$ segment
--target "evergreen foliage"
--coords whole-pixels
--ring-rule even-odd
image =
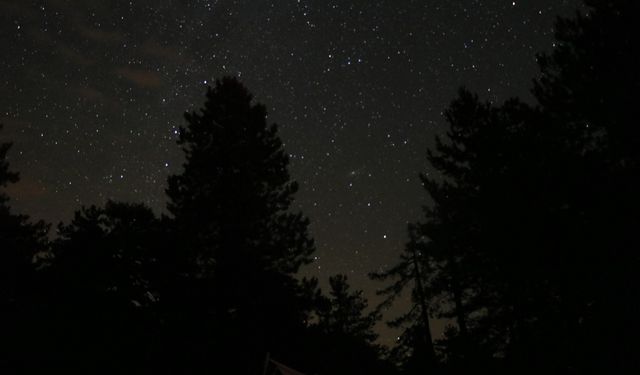
[[[203,310],[203,319],[212,321],[210,345],[214,356],[231,363],[242,363],[246,368],[233,370],[239,373],[256,373],[267,350],[276,354],[297,349],[292,343],[307,324],[311,298],[305,296],[305,290],[294,276],[300,266],[309,262],[314,246],[307,232],[308,220],[300,213],[291,212],[290,207],[298,185],[289,178],[288,157],[278,136],[276,125],[268,125],[265,106],[252,103],[252,96],[236,78],[223,78],[207,91],[207,100],[201,111],[186,114],[187,127],[181,128],[179,140],[186,157],[183,173],[170,177],[167,192],[169,199],[170,225],[175,237],[178,263],[186,266],[181,272],[189,286],[195,283],[202,295],[195,297],[205,305],[186,303],[196,309]],[[209,362],[212,353],[207,353],[203,361]],[[178,296],[185,295],[179,289]]]
[[[388,374],[393,373],[393,367],[383,359],[385,354],[382,348],[376,343],[377,335],[374,331],[374,326],[381,317],[377,311],[369,311],[368,304],[361,290],[351,291],[346,275],[337,275],[329,278],[330,289],[328,296],[318,295],[317,310],[317,322],[312,328],[315,334],[312,338],[313,342],[312,346],[322,350],[322,356],[315,354],[309,366],[318,373],[325,374],[351,374],[356,373],[379,374]]]
[[[450,130],[427,155],[434,170],[422,175],[422,182],[433,202],[425,208],[425,219],[410,226],[410,241],[398,265],[385,275],[396,276],[396,283],[386,289],[394,297],[406,286],[413,288],[415,305],[433,306],[433,315],[453,321],[444,338],[436,343],[443,372],[476,369],[515,371],[519,373],[609,371],[623,372],[638,368],[635,318],[639,311],[637,288],[627,287],[638,283],[638,244],[633,228],[638,228],[638,187],[637,107],[631,103],[629,94],[639,86],[633,17],[639,5],[634,1],[589,1],[587,14],[557,21],[557,45],[552,54],[540,56],[541,78],[535,83],[534,94],[540,105],[533,108],[512,98],[500,106],[480,101],[476,95],[462,89],[445,114]],[[423,267],[424,301],[416,301],[416,273],[404,271],[414,263]],[[401,341],[397,351],[416,351],[416,341]],[[417,315],[407,316],[409,325],[419,326],[425,319]]]
[[[32,344],[27,333],[32,329],[28,323],[27,318],[36,298],[36,274],[38,257],[47,250],[47,235],[49,227],[43,222],[30,223],[27,216],[12,213],[9,204],[9,197],[3,190],[7,185],[19,182],[19,175],[10,169],[7,154],[11,147],[10,143],[0,141],[0,330],[2,334],[0,338],[0,372],[5,368],[11,372],[15,363],[26,356],[27,350]]]

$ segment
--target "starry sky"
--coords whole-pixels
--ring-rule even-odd
[[[80,205],[101,204],[107,199],[144,202],[160,213],[165,207],[165,177],[181,171],[182,155],[175,143],[178,126],[184,124],[182,113],[201,107],[207,84],[224,75],[237,75],[269,111],[269,120],[280,124],[280,135],[291,158],[291,175],[301,184],[296,204],[312,221],[311,232],[317,243],[317,259],[304,272],[322,278],[342,272],[371,298],[379,284],[368,280],[367,275],[394,263],[406,240],[406,224],[421,217],[421,206],[429,202],[417,179],[419,171],[429,173],[425,150],[445,128],[442,112],[462,84],[498,104],[512,95],[530,99],[531,80],[537,75],[536,53],[553,49],[553,24],[557,15],[571,15],[579,5],[578,0],[390,0],[386,1],[364,0],[134,0],[0,0],[0,122],[6,126],[0,137],[15,142],[9,157],[14,170],[21,171],[21,182],[9,189],[15,210],[51,222],[66,221]]]

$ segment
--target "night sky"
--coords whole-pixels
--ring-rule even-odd
[[[181,153],[175,142],[184,111],[200,108],[208,84],[224,75],[237,75],[269,112],[269,119],[279,124],[281,137],[291,157],[291,174],[301,184],[296,203],[312,221],[311,232],[317,243],[317,260],[305,272],[322,277],[345,272],[355,287],[364,289],[370,297],[380,284],[369,281],[366,275],[394,263],[406,239],[406,222],[418,220],[428,199],[416,175],[428,171],[426,149],[445,128],[441,113],[462,84],[497,103],[516,95],[526,98],[537,71],[535,53],[553,48],[553,22],[558,14],[571,15],[579,1],[432,0],[357,1],[263,0],[204,1],[170,0],[117,1],[99,0],[0,0],[0,122],[6,126],[0,137],[15,143],[9,156],[13,169],[21,172],[22,181],[10,189],[14,209],[49,222],[68,221],[72,212],[82,205],[101,204],[107,199],[143,202],[162,213],[166,176],[181,172]]]

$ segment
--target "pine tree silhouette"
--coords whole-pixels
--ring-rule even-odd
[[[346,275],[337,275],[329,278],[330,289],[329,296],[325,302],[325,308],[319,311],[319,320],[318,325],[324,331],[330,334],[337,334],[359,338],[368,343],[372,343],[377,339],[377,335],[373,330],[375,324],[379,317],[378,312],[366,312],[368,307],[368,303],[361,290],[351,292]]]
[[[0,370],[11,371],[18,371],[26,366],[29,362],[28,354],[33,345],[32,338],[33,330],[32,321],[35,307],[37,256],[47,250],[47,234],[49,227],[43,222],[30,223],[27,216],[12,213],[8,203],[10,198],[2,189],[9,184],[18,182],[19,174],[11,171],[7,159],[7,153],[11,147],[10,143],[0,142],[0,329],[2,333],[0,340]]]
[[[172,216],[171,221],[179,253],[175,254],[183,268],[179,270],[185,283],[198,285],[192,308],[204,314],[203,319],[214,322],[210,329],[213,337],[203,339],[211,343],[214,356],[231,367],[240,365],[236,373],[257,372],[267,350],[275,354],[292,345],[282,336],[284,331],[293,336],[303,328],[307,319],[306,302],[299,283],[294,277],[300,266],[309,262],[314,246],[307,232],[308,220],[300,213],[292,213],[290,207],[298,187],[288,173],[288,157],[278,136],[276,125],[268,125],[265,106],[252,103],[252,96],[237,79],[228,77],[218,81],[207,91],[207,99],[201,111],[186,114],[187,127],[180,129],[179,142],[186,156],[183,173],[169,177],[167,193],[169,198],[168,208]]]
[[[640,198],[637,193],[640,187],[640,130],[636,124],[640,114],[640,109],[635,102],[635,94],[640,86],[637,13],[640,9],[639,2],[623,0],[587,0],[587,12],[570,19],[560,19],[556,28],[557,45],[553,52],[539,57],[542,74],[535,87],[534,93],[550,123],[572,138],[571,151],[581,157],[573,172],[581,186],[567,203],[565,211],[573,216],[572,235],[575,252],[560,267],[569,270],[557,278],[563,285],[562,312],[566,319],[564,324],[574,337],[573,354],[581,364],[579,368],[590,371],[596,369],[609,372],[640,371],[640,362],[638,358],[640,327],[636,320],[640,312],[640,292],[627,286],[640,284],[637,230],[639,223]]]
[[[337,275],[329,278],[330,289],[329,296],[320,298],[318,312],[318,322],[311,328],[317,331],[317,335],[310,337],[309,344],[316,347],[310,367],[316,372],[323,374],[351,374],[356,373],[379,374],[392,374],[394,369],[389,362],[382,360],[384,352],[382,347],[375,343],[378,336],[373,329],[380,318],[379,311],[368,311],[368,303],[361,290],[352,291],[346,275]],[[322,352],[323,356],[317,356],[317,352]]]
[[[125,373],[135,373],[149,368],[148,356],[159,325],[156,305],[158,293],[153,284],[157,258],[157,250],[161,239],[158,221],[150,209],[141,204],[120,203],[109,201],[102,207],[84,207],[75,213],[73,220],[67,225],[60,224],[58,229],[59,237],[54,243],[49,265],[40,271],[46,294],[39,302],[45,306],[43,316],[38,319],[47,322],[38,340],[51,348],[40,355],[49,370],[100,373],[110,371]]]
[[[434,202],[426,208],[424,221],[412,225],[410,246],[417,249],[428,275],[424,281],[440,317],[455,319],[455,324],[437,346],[450,371],[460,370],[460,366],[527,373],[552,372],[637,372],[639,294],[636,288],[627,287],[638,283],[637,237],[634,228],[638,228],[640,158],[637,127],[633,125],[639,111],[628,95],[639,87],[635,16],[639,3],[622,1],[588,1],[588,13],[572,19],[560,19],[557,25],[557,45],[552,54],[539,56],[542,74],[533,91],[541,106],[533,109],[513,99],[499,106],[480,102],[477,97],[463,90],[446,112],[450,131],[427,156],[436,172],[421,179]],[[395,272],[401,280],[409,280],[410,253],[405,253]]]
[[[413,243],[409,242],[401,255],[398,263],[386,271],[370,274],[371,279],[383,281],[392,280],[390,285],[378,291],[378,294],[387,297],[379,304],[378,309],[386,308],[390,305],[408,289],[410,292],[412,305],[409,311],[387,323],[391,328],[403,328],[400,339],[392,352],[393,359],[405,372],[416,373],[434,371],[438,365],[430,325],[432,302],[432,292],[427,286],[428,274],[426,270],[429,265],[423,255]]]

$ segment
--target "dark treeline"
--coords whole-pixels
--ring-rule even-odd
[[[288,173],[288,159],[274,125],[267,124],[265,107],[255,103],[247,90],[236,78],[224,78],[209,89],[202,110],[187,114],[178,142],[185,155],[184,171],[167,179],[168,214],[159,216],[143,204],[114,202],[78,209],[70,223],[58,225],[56,238],[48,237],[49,225],[11,212],[8,197],[0,190],[0,372],[5,373],[79,373],[264,374],[266,355],[309,374],[435,374],[493,372],[498,373],[615,373],[640,371],[640,326],[638,229],[640,224],[640,128],[634,125],[640,114],[634,100],[640,86],[636,17],[640,4],[630,0],[587,1],[587,14],[558,20],[554,52],[539,56],[541,74],[534,82],[535,105],[513,98],[502,104],[484,102],[463,88],[445,112],[449,130],[426,154],[433,170],[422,175],[422,184],[433,201],[424,210],[424,219],[409,226],[409,240],[396,266],[371,277],[387,282],[380,292],[387,299],[373,312],[360,291],[351,290],[345,275],[331,277],[328,292],[320,290],[317,280],[298,277],[299,269],[310,262],[315,249],[306,217],[290,207],[298,187]],[[380,311],[405,292],[412,294],[412,309],[388,324],[403,330],[397,344],[388,350],[378,345],[373,327],[381,318]],[[10,143],[0,143],[0,189],[19,180],[6,158]],[[451,322],[443,338],[434,337],[429,328],[432,318]]]
[[[310,262],[315,246],[307,231],[308,219],[289,209],[298,187],[288,174],[288,159],[274,125],[267,125],[265,107],[254,103],[246,88],[235,78],[224,78],[208,91],[205,106],[198,112],[185,114],[187,126],[180,129],[179,144],[187,157],[181,174],[168,177],[168,216],[158,217],[143,204],[108,202],[102,207],[82,207],[67,225],[59,224],[55,240],[47,240],[48,227],[45,223],[30,224],[26,217],[11,214],[5,195],[0,196],[1,333],[0,370],[4,373],[152,373],[195,374],[200,373],[263,374],[267,354],[291,366],[324,374],[387,373],[394,368],[385,360],[373,329],[378,316],[370,312],[361,291],[352,291],[344,275],[332,276],[328,294],[320,291],[317,280],[296,278],[299,267]],[[10,145],[4,142],[0,150],[0,183],[4,186],[19,180],[5,160]]]
[[[638,373],[640,369],[640,314],[640,244],[637,233],[640,228],[640,111],[635,99],[640,87],[637,15],[640,8],[638,1],[586,0],[587,14],[556,22],[556,44],[552,54],[539,56],[540,75],[534,82],[534,107],[514,98],[499,105],[480,101],[478,96],[462,88],[445,113],[449,131],[427,154],[433,170],[422,175],[422,183],[434,203],[424,208],[424,219],[409,226],[409,241],[397,266],[373,277],[391,282],[389,287],[381,292],[391,301],[406,289],[412,292],[413,310],[393,323],[405,329],[395,353],[403,368],[420,374],[438,370],[447,373],[487,371],[510,373]],[[434,338],[429,329],[430,318],[448,319],[451,323],[443,338]]]

